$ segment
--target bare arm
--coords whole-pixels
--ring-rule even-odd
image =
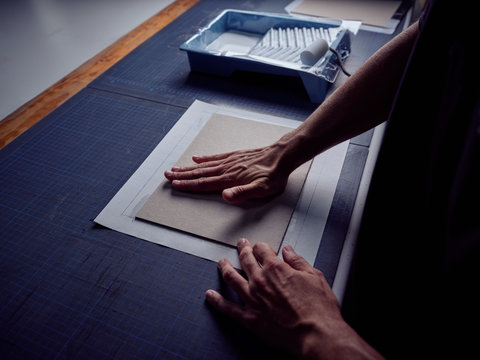
[[[418,33],[418,22],[414,24],[393,39],[376,52],[369,60],[308,117],[306,121],[295,130],[284,137],[283,141],[289,144],[286,148],[292,147],[291,154],[286,160],[295,166],[298,166],[321,152],[339,143],[362,133],[374,127],[387,120],[394,100],[395,95],[411,50]]]
[[[418,32],[418,24],[415,23],[376,52],[344,85],[339,88],[306,119],[304,123],[272,145],[262,148],[209,156],[195,156],[193,159],[196,164],[189,167],[173,168],[164,174],[176,189],[187,191],[223,191],[223,196],[226,201],[240,201],[251,198],[266,197],[280,192],[284,189],[290,173],[296,168],[316,155],[341,142],[359,134],[387,120],[400,81],[411,50]]]

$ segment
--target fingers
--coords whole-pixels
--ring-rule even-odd
[[[223,259],[218,262],[218,268],[224,280],[242,299],[244,302],[248,296],[248,281],[244,278],[235,270],[230,262],[226,259]]]
[[[213,176],[209,177],[202,177],[197,179],[187,180],[172,180],[172,186],[176,189],[183,191],[198,192],[212,192],[219,191],[230,185],[231,180],[227,177],[221,176]]]
[[[242,156],[250,154],[256,153],[262,149],[260,148],[255,148],[257,149],[242,150],[238,150],[230,152],[218,154],[210,155],[194,156],[193,155],[192,160],[198,164],[202,164],[208,162],[213,162],[223,160],[230,158],[234,159],[237,156]]]
[[[253,249],[253,253],[255,257],[262,266],[268,265],[269,264],[280,260],[275,252],[271,247],[271,246],[265,243],[261,242],[256,244],[255,245]]]
[[[205,294],[206,300],[209,304],[219,311],[225,314],[235,320],[241,323],[244,323],[244,310],[240,307],[232,302],[225,299],[222,295],[217,292],[213,290],[207,290]]]
[[[192,157],[192,160],[198,164],[208,162],[222,160],[227,158],[236,153],[237,152],[228,152],[226,153],[211,155],[196,156],[196,155]]]
[[[211,161],[199,163],[193,165],[187,166],[176,166],[172,167],[170,171],[168,170],[164,172],[167,177],[182,176],[189,176],[192,178],[196,176],[195,171],[200,170],[209,170],[216,171],[219,175],[222,171],[222,165],[228,164],[233,161],[227,159],[223,160],[219,159],[218,161]]]
[[[217,175],[221,173],[221,168],[218,166],[225,163],[223,160],[227,160],[227,163],[234,159],[227,159],[238,152],[229,152],[231,153],[226,153],[214,155],[200,156],[193,156],[192,159],[197,165],[185,166],[180,166],[182,167],[175,166],[170,170],[165,171],[165,175],[169,180],[195,178],[201,176],[210,176],[207,172],[211,172]]]
[[[200,168],[192,166],[190,167],[177,168],[173,167],[171,171],[167,170],[164,174],[167,179],[171,181],[177,180],[181,180],[198,179],[196,178],[215,176],[221,174],[221,172],[219,168],[215,166],[209,167]]]
[[[287,245],[283,248],[282,252],[283,258],[286,263],[296,270],[305,271],[311,272],[310,271],[314,269],[313,268],[304,258],[297,254],[291,246],[292,245]]]
[[[240,239],[237,244],[240,262],[243,269],[247,275],[250,279],[256,273],[260,271],[261,269],[259,264],[253,253],[253,249],[251,243],[246,239]]]
[[[200,157],[194,156],[194,160],[201,162],[197,165],[182,167],[174,167],[170,170],[166,170],[164,173],[165,177],[169,180],[174,188],[181,191],[202,192],[212,192],[221,191],[235,184],[233,177],[225,174],[225,164],[220,161],[211,161],[211,159],[220,159],[224,156],[228,157],[230,154],[221,154],[219,155]],[[203,163],[204,160],[208,162]]]
[[[206,176],[213,176],[222,174],[222,168],[219,166],[222,164],[222,160],[226,158],[231,155],[228,152],[227,154],[223,154],[208,156],[193,156],[192,159],[198,164],[189,166],[180,166],[182,167],[175,166],[170,169],[172,170],[167,170],[163,173],[167,179],[171,181],[175,180],[194,179]]]

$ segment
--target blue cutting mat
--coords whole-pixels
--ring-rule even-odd
[[[218,322],[204,303],[204,291],[208,288],[222,288],[214,263],[96,226],[92,220],[147,156],[186,109],[87,88],[43,120],[0,153],[0,230],[1,234],[0,267],[1,292],[0,297],[0,358],[42,358],[46,359],[103,358],[235,358],[244,351],[261,354],[265,349],[255,349],[255,341],[229,324]],[[249,345],[238,348],[232,347],[231,336]]]
[[[94,225],[93,220],[195,99],[293,118],[304,118],[313,110],[302,84],[293,80],[242,74],[227,79],[190,73],[186,55],[178,50],[179,45],[225,8],[280,12],[289,1],[202,1],[139,48],[0,152],[0,359],[44,359],[140,358],[179,359],[282,358],[277,354],[273,354],[252,336],[231,322],[216,316],[204,303],[204,291],[209,288],[227,291],[219,277],[214,263]],[[365,158],[368,151],[367,144],[351,145],[316,262],[329,280],[333,280]]]

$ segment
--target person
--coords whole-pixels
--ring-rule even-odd
[[[283,261],[269,246],[261,242],[252,246],[246,238],[238,242],[239,259],[247,277],[241,276],[225,258],[217,265],[226,283],[238,293],[243,305],[232,303],[215,290],[206,290],[206,301],[263,338],[274,347],[281,348],[302,359],[351,359],[460,357],[476,353],[475,340],[478,333],[470,325],[478,327],[478,296],[476,289],[480,261],[480,224],[478,210],[480,176],[476,165],[480,160],[480,90],[472,47],[476,41],[473,5],[454,6],[443,0],[430,0],[420,22],[415,23],[381,48],[296,129],[269,146],[223,154],[193,157],[194,165],[165,171],[165,175],[175,189],[187,191],[221,191],[225,201],[232,202],[275,195],[284,189],[290,173],[301,164],[329,148],[388,120],[388,125],[372,179],[358,241],[358,247],[343,309],[319,270],[312,267],[289,246],[282,248]]]

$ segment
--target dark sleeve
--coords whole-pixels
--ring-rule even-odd
[[[436,1],[434,0],[429,0],[425,5],[421,15],[419,19],[419,27],[420,31],[422,31],[427,18],[428,18],[432,4]]]
[[[478,287],[480,268],[480,89],[480,72],[476,71],[479,60],[472,53],[478,37],[475,2],[456,3],[446,0],[430,0],[420,21],[421,31],[398,93],[395,106],[392,110],[371,182],[363,216],[350,286],[355,314],[354,327],[361,336],[389,359],[424,358],[478,358],[478,332],[471,332],[471,327],[480,324],[480,302]]]

